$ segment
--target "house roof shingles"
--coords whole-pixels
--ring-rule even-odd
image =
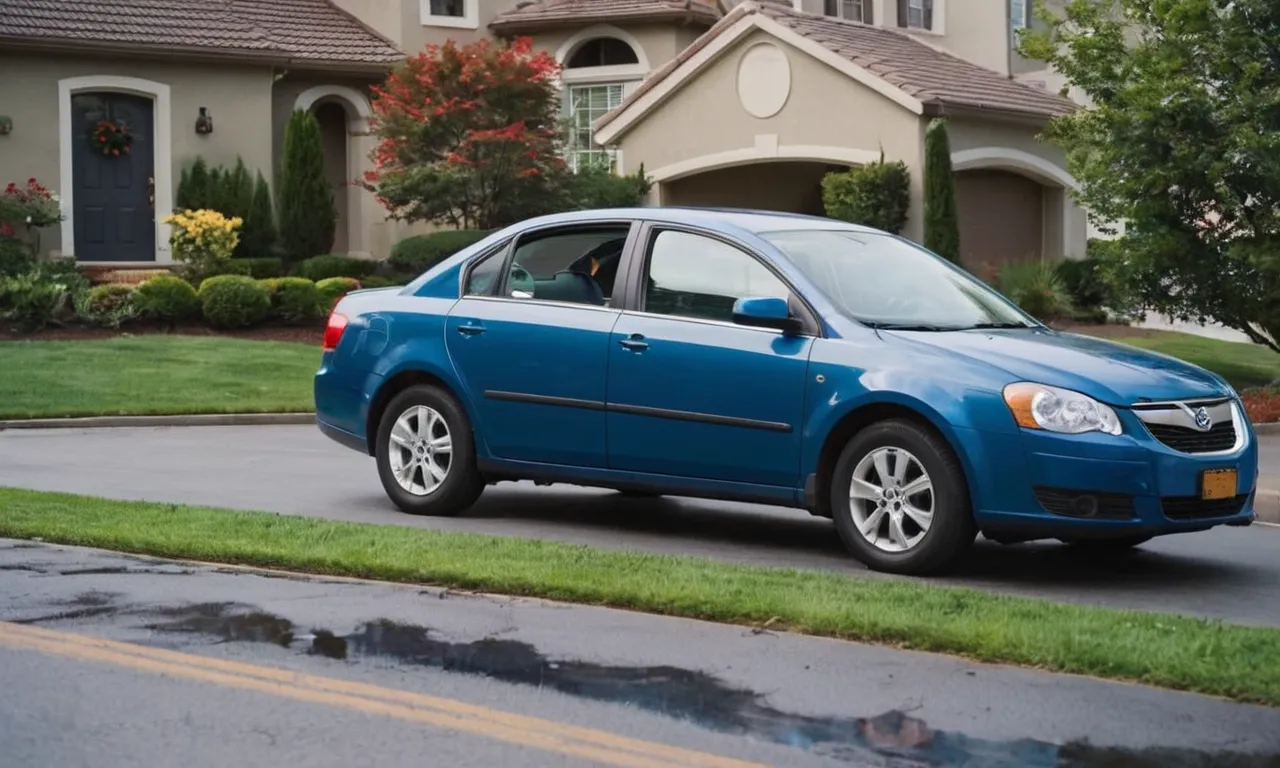
[[[1067,114],[1078,106],[1067,98],[1020,82],[925,44],[906,33],[897,30],[795,11],[786,5],[767,0],[747,1],[723,16],[717,24],[650,77],[615,109],[599,119],[594,126],[598,129],[614,121],[633,104],[675,73],[682,65],[744,18],[759,14],[849,60],[921,102],[935,112],[947,107],[994,111],[1043,118]]]
[[[80,44],[87,48],[99,45],[155,51],[216,54],[285,60],[299,65],[352,66],[387,65],[404,58],[396,46],[326,0],[0,0],[0,40],[38,44]]]
[[[494,32],[502,34],[542,28],[600,22],[655,22],[686,19],[710,26],[721,17],[714,0],[534,0],[494,17],[489,26]]]
[[[849,60],[924,103],[1050,117],[1068,113],[1076,108],[1075,103],[1064,97],[1014,80],[999,73],[929,46],[906,33],[891,29],[797,12],[787,7],[767,3],[759,5],[758,12]]]

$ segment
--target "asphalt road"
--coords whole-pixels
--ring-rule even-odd
[[[333,443],[308,426],[18,430],[0,432],[0,485],[82,493],[117,498],[255,509],[352,521],[554,539],[600,546],[704,556],[760,565],[823,568],[880,579],[846,556],[829,521],[813,518],[803,512],[762,506],[687,499],[630,500],[610,492],[564,486],[502,485],[491,487],[468,515],[453,519],[422,519],[400,514],[383,495],[372,460]],[[1253,526],[1168,537],[1148,543],[1135,557],[1113,562],[1083,560],[1054,543],[1005,547],[982,541],[961,573],[942,582],[1062,600],[1205,616],[1249,624],[1280,626],[1280,527]]]
[[[611,610],[326,579],[284,578],[0,539],[0,709],[0,763],[7,768],[163,766],[458,766],[695,766],[711,768],[962,765],[966,768],[1148,766],[1264,768],[1280,761],[1280,710],[1136,686],[969,662],[949,657]]]

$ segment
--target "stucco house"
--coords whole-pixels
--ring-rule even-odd
[[[1074,184],[1057,149],[1035,139],[1047,119],[1073,107],[1071,102],[1025,78],[1036,72],[1012,50],[1021,0],[125,0],[0,0],[0,114],[13,117],[13,132],[0,138],[0,181],[37,176],[62,190],[69,219],[48,248],[87,261],[168,262],[162,217],[171,208],[176,175],[198,154],[215,163],[232,163],[237,155],[271,178],[280,152],[284,120],[293,108],[315,109],[324,129],[341,220],[335,250],[383,257],[408,228],[385,217],[370,195],[348,184],[368,163],[368,91],[402,55],[435,43],[528,35],[563,64],[564,111],[573,126],[566,150],[571,166],[592,155],[608,154],[625,173],[644,165],[656,182],[653,202],[820,211],[819,179],[827,171],[886,157],[905,161],[913,170],[913,206],[907,236],[921,237],[923,130],[934,115],[950,120],[965,257],[973,264],[1083,254],[1086,218],[1066,193]],[[88,151],[84,133],[104,108],[147,126],[129,163],[106,163]],[[196,131],[201,108],[214,121],[212,134]],[[110,192],[102,169],[113,171]]]

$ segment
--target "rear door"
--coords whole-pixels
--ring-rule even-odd
[[[808,359],[817,330],[816,320],[783,279],[759,255],[715,233],[657,224],[646,227],[633,254],[643,263],[628,271],[640,278],[610,337],[607,393],[609,465],[612,469],[793,488],[798,486]],[[732,306],[739,297],[772,296],[789,299],[808,329],[803,334],[785,335],[778,331],[737,325],[732,320]]]
[[[625,247],[633,227],[630,220],[534,230],[515,239],[510,248],[472,266],[464,275],[464,297],[454,306],[446,323],[446,342],[450,357],[478,412],[479,433],[496,458],[583,467],[606,467],[606,428],[604,407],[610,333],[620,314],[611,305],[613,280],[591,268]]]

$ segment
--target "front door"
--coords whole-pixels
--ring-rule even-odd
[[[150,99],[128,94],[93,92],[72,95],[72,134],[74,253],[78,261],[121,262],[155,261],[155,248],[153,103]],[[109,126],[124,130],[129,138],[128,150],[109,140],[103,141],[99,126],[105,129]]]
[[[791,289],[756,257],[728,243],[704,234],[671,229],[655,230],[648,243],[641,312],[625,312],[613,329],[608,372],[608,421],[609,465],[611,469],[793,488],[798,486],[807,372],[813,337],[733,324],[731,310],[738,297],[791,297]]]
[[[630,223],[536,232],[520,237],[508,262],[500,251],[470,270],[463,298],[453,307],[446,323],[446,342],[450,358],[472,401],[479,423],[477,431],[495,458],[559,465],[600,468],[606,467],[605,400],[609,335],[620,314],[609,306],[613,285],[612,274],[592,264],[592,255],[621,253],[630,229]],[[495,279],[506,264],[507,281]]]

